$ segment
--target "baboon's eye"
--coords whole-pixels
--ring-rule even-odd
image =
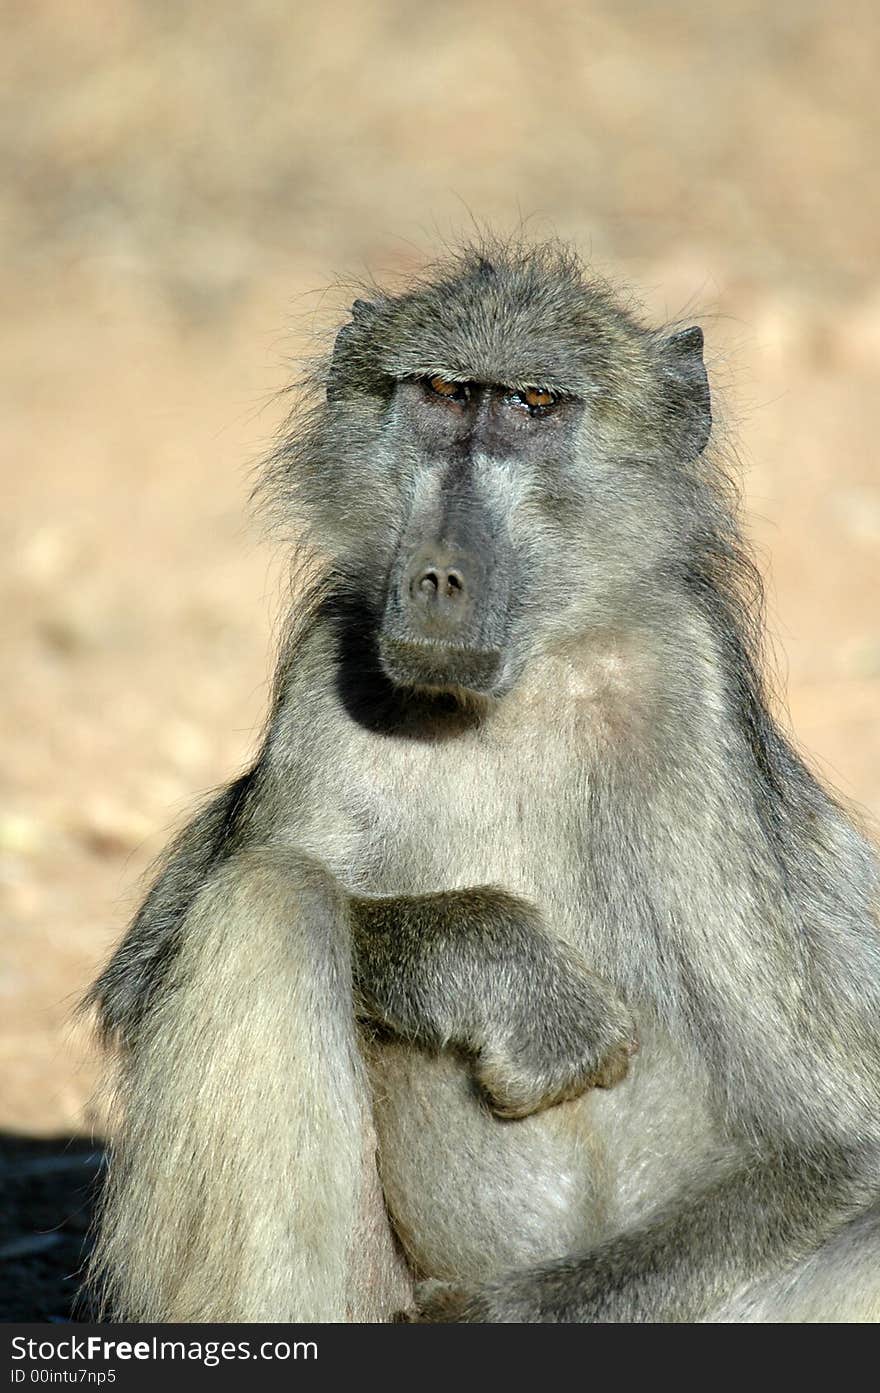
[[[530,415],[537,416],[545,414],[555,406],[559,399],[557,394],[548,390],[535,387],[531,387],[509,393],[508,399],[513,405],[526,407]]]
[[[469,397],[468,384],[448,380],[438,375],[426,379],[426,385],[433,394],[454,402],[466,402]]]

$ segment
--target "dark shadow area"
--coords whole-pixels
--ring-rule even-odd
[[[100,1143],[83,1137],[36,1138],[0,1133],[0,1321],[67,1321],[88,1318],[77,1299],[90,1246],[92,1221],[104,1174],[104,1154]]]
[[[372,732],[434,742],[456,738],[463,732],[480,724],[484,714],[478,704],[465,704],[451,692],[419,692],[396,686],[384,672],[378,649],[378,621],[368,607],[346,596],[334,594],[323,601],[314,622],[328,620],[334,625],[337,651],[337,689],[344,708],[354,721]]]

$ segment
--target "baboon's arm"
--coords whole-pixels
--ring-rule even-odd
[[[534,905],[492,886],[426,895],[352,899],[353,971],[357,1005],[362,1015],[423,1046],[459,1048],[473,1059],[475,1074],[498,1114],[519,1117],[580,1094],[590,1087],[610,1087],[623,1078],[636,1045],[634,1023],[626,1007],[606,981],[593,974],[573,950],[549,933]]]
[[[869,1202],[870,1186],[853,1180],[853,1160],[831,1150],[818,1160],[782,1153],[746,1166],[691,1191],[676,1204],[635,1230],[610,1240],[585,1255],[559,1260],[470,1288],[427,1281],[416,1294],[420,1319],[427,1322],[458,1323],[694,1322],[705,1318],[745,1285],[782,1269],[815,1249]]]

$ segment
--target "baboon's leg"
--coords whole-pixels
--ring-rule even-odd
[[[162,997],[147,1015],[125,1069],[123,1131],[111,1173],[108,1206],[96,1260],[112,1311],[130,1319],[175,1321],[305,1321],[382,1320],[409,1302],[408,1279],[393,1244],[377,1179],[370,1101],[358,1046],[352,1000],[347,903],[336,882],[317,863],[289,852],[263,849],[234,855],[206,881],[182,925],[182,943]]]
[[[854,1220],[797,1267],[755,1287],[727,1305],[711,1319],[724,1322],[808,1323],[813,1322],[880,1322],[880,1210],[879,1206]]]

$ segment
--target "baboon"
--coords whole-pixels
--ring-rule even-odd
[[[110,1314],[134,1320],[389,1320],[521,1322],[867,1321],[880,1319],[880,948],[877,860],[865,836],[808,769],[770,714],[763,675],[760,586],[739,530],[737,499],[714,442],[701,330],[654,331],[593,278],[566,246],[517,243],[467,247],[405,290],[356,301],[311,404],[285,427],[269,468],[275,496],[318,565],[281,653],[267,731],[257,761],[189,824],[92,994],[105,1036],[119,1047],[122,1114],[93,1274]]]

